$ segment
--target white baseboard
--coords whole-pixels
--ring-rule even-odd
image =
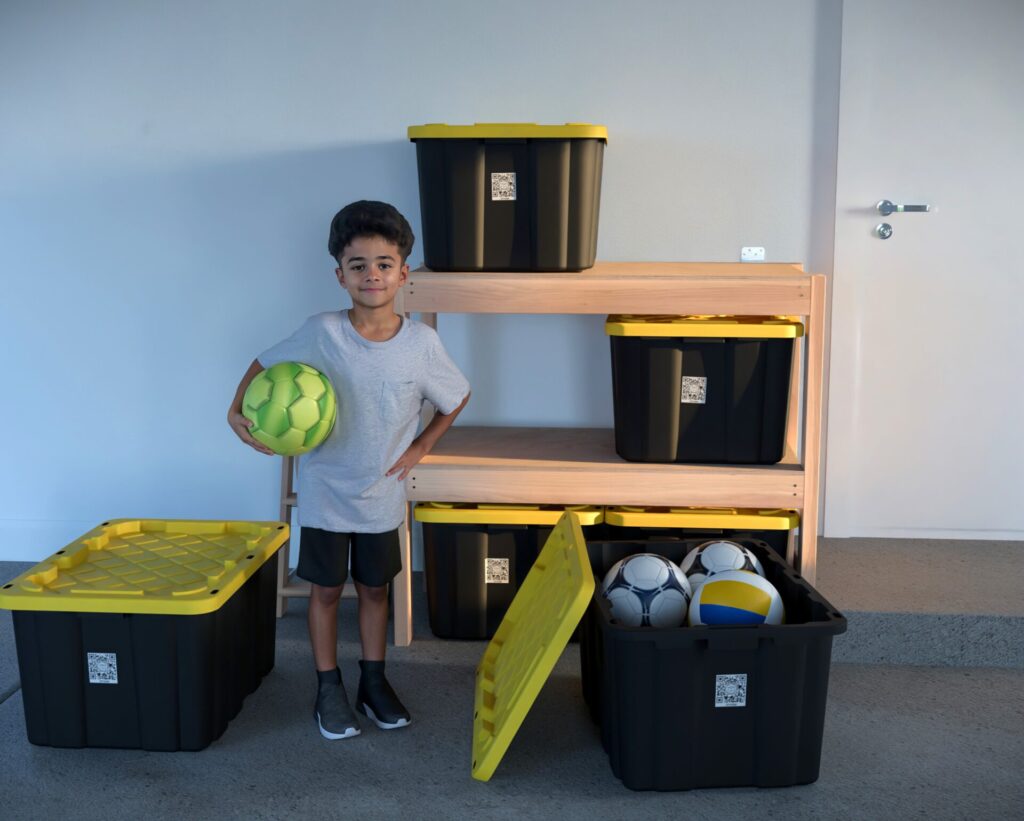
[[[842,532],[834,532],[826,527],[825,538],[872,538],[961,540],[982,541],[986,540],[999,541],[1024,541],[1024,531],[1016,530],[982,530],[954,529],[862,527],[844,528]]]

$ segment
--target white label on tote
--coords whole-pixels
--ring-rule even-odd
[[[723,674],[716,675],[715,696],[715,708],[730,707],[746,707],[747,674]]]
[[[706,404],[707,378],[698,376],[689,376],[683,375],[681,378],[681,403],[692,404]]]
[[[508,584],[510,581],[509,566],[509,559],[505,558],[487,558],[485,569],[485,584]]]
[[[115,653],[98,653],[88,652],[87,657],[89,684],[118,684],[117,658]]]
[[[491,197],[492,201],[516,201],[516,172],[505,172],[499,173],[495,172],[491,174]]]

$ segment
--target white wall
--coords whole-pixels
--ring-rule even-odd
[[[598,253],[609,260],[735,260],[741,245],[764,245],[771,261],[804,261],[813,270],[830,270],[841,8],[839,2],[605,2],[518,0],[514,3],[434,2],[52,2],[4,1],[0,11],[0,349],[6,393],[0,405],[0,559],[39,559],[109,516],[275,518],[279,465],[239,445],[225,424],[225,410],[241,373],[257,351],[286,334],[307,315],[343,304],[326,250],[328,220],[341,205],[362,197],[390,200],[420,229],[414,150],[404,137],[408,124],[479,121],[596,122],[609,127]],[[611,425],[608,346],[598,317],[441,317],[440,332],[475,389],[463,423]]]

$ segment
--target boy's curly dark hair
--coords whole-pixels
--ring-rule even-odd
[[[377,201],[362,200],[347,205],[336,214],[331,222],[328,245],[329,254],[340,264],[340,256],[346,247],[355,237],[379,236],[398,246],[403,264],[413,248],[415,237],[409,224],[402,214],[390,204]]]

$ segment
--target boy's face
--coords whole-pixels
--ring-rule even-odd
[[[408,265],[402,261],[398,246],[379,236],[362,236],[354,238],[343,250],[340,259],[340,267],[335,270],[339,283],[348,291],[354,304],[367,308],[378,308],[386,306],[393,302],[399,289],[406,281],[409,271]]]

